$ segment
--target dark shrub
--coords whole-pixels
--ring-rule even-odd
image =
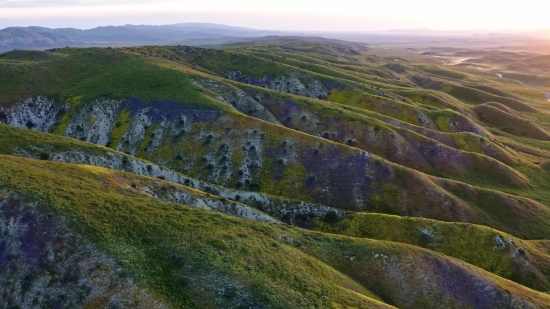
[[[36,125],[30,120],[29,119],[26,123],[26,127],[29,129],[31,129],[35,127]]]
[[[8,119],[7,120],[7,115],[3,112],[0,111],[0,122],[3,123],[7,123]]]
[[[339,218],[338,214],[334,211],[328,211],[325,215],[323,219],[324,222],[328,223],[332,223],[337,222]]]

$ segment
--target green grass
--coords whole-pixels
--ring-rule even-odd
[[[130,272],[138,282],[143,282],[161,298],[166,298],[174,307],[212,307],[216,289],[230,286],[232,282],[244,284],[255,302],[275,304],[280,308],[301,307],[312,301],[318,305],[325,307],[321,296],[328,295],[331,301],[339,305],[355,307],[385,307],[368,297],[376,297],[351,280],[290,246],[280,244],[277,234],[284,231],[277,227],[246,220],[240,220],[214,213],[131,194],[128,190],[115,185],[109,185],[97,180],[98,174],[110,173],[106,169],[1,157],[0,181],[11,188],[22,192],[75,222],[73,227],[90,239],[101,249],[116,257],[120,264]],[[341,288],[342,284],[350,286],[360,294]],[[188,270],[181,269],[178,263],[193,266]],[[297,281],[287,281],[290,276],[297,276]],[[217,253],[221,250],[227,253],[223,256]],[[206,278],[201,282],[201,276],[211,275]],[[247,266],[252,266],[254,270],[247,270]],[[228,262],[223,261],[224,256],[228,258]]]
[[[111,181],[110,176],[122,173],[84,166],[35,161],[5,156],[0,157],[0,181],[76,222],[73,227],[118,260],[140,282],[177,307],[218,307],[216,292],[227,282],[238,283],[259,303],[298,308],[311,306],[341,308],[383,306],[372,299],[383,299],[401,307],[416,308],[451,306],[452,302],[438,290],[430,291],[417,277],[431,278],[434,258],[469,273],[463,261],[541,291],[548,290],[549,259],[543,243],[519,239],[547,239],[550,229],[550,142],[501,132],[502,122],[492,127],[477,117],[476,108],[489,101],[498,102],[543,131],[549,128],[547,101],[536,91],[463,66],[439,66],[439,60],[399,50],[369,52],[338,44],[274,38],[265,42],[239,43],[222,50],[187,48],[185,54],[178,53],[178,47],[144,47],[113,49],[57,49],[49,52],[15,51],[0,55],[0,90],[0,106],[9,106],[26,97],[40,94],[70,107],[58,117],[51,133],[62,134],[81,107],[98,99],[122,100],[127,97],[167,100],[223,112],[216,123],[196,122],[183,140],[175,142],[167,135],[154,153],[144,151],[153,131],[164,124],[152,123],[136,150],[137,156],[214,184],[222,180],[211,175],[201,157],[216,156],[221,143],[231,144],[231,175],[225,186],[235,187],[241,176],[237,172],[244,163],[251,132],[260,132],[263,166],[251,174],[261,193],[350,208],[337,201],[355,197],[332,195],[325,199],[325,191],[312,192],[304,183],[315,174],[302,159],[281,165],[272,154],[285,141],[292,142],[299,159],[319,149],[331,149],[334,158],[326,158],[327,163],[359,153],[357,147],[375,154],[368,164],[388,167],[388,175],[368,178],[372,193],[361,205],[371,211],[405,216],[357,213],[333,225],[318,220],[317,229],[358,238],[312,232],[291,227],[247,221],[156,200]],[[113,150],[54,135],[1,126],[0,153],[12,155],[22,151],[35,155],[73,151],[101,156]],[[338,82],[341,87],[331,90],[328,101],[310,99],[225,80],[226,73],[237,71],[256,78],[300,75],[323,82]],[[287,112],[281,108],[286,101],[293,100],[301,113],[289,121],[278,117],[287,128],[246,116],[219,100],[214,90],[193,82],[205,78],[240,89],[249,101],[270,106],[275,117]],[[515,294],[530,298],[542,306],[548,303],[547,297],[474,268],[477,275]],[[122,110],[110,135],[111,147],[118,146],[134,121],[129,110]],[[514,245],[525,251],[525,256],[511,253],[517,247],[495,248],[495,235],[514,239]],[[485,64],[505,65],[522,60],[505,54],[497,59],[486,59]],[[422,89],[411,82],[412,75],[424,78],[438,89]],[[457,128],[456,122],[477,127],[486,137]],[[185,168],[173,159],[179,154],[193,162]],[[419,297],[404,293],[400,286],[414,286]],[[334,133],[331,142],[319,137],[325,130]],[[389,265],[379,258],[381,253],[393,257]],[[492,228],[450,221],[476,222]],[[401,283],[390,275],[399,273],[404,279]],[[203,142],[207,134],[213,134],[212,142]],[[447,155],[437,154],[437,148],[449,151]],[[322,180],[331,184],[333,174]],[[154,188],[153,180],[141,180]],[[421,236],[424,229],[433,236]],[[352,255],[359,263],[349,263]]]
[[[18,50],[13,51],[0,54],[0,63],[5,62],[14,62],[18,63],[27,62],[35,62],[46,61],[64,57],[67,55],[45,51],[40,51]]]
[[[444,69],[440,67],[431,65],[417,65],[415,67],[423,71],[433,74],[437,76],[443,77],[451,79],[456,79],[460,80],[464,79],[468,76],[467,75],[457,72],[450,70]]]
[[[378,214],[357,213],[346,218],[335,224],[320,222],[316,229],[322,231],[357,237],[394,241],[424,247],[459,259],[484,269],[505,278],[513,280],[523,285],[543,291],[548,291],[550,287],[550,274],[546,271],[550,265],[550,255],[536,247],[532,243],[512,236],[497,230],[473,224],[444,222],[427,219],[393,216]],[[534,267],[526,269],[521,266],[526,262]],[[497,236],[502,242],[497,242]],[[519,253],[523,249],[523,255]]]
[[[113,49],[91,49],[84,52],[79,52],[69,57],[65,57],[58,60],[18,65],[0,64],[0,87],[11,91],[0,94],[0,106],[8,106],[15,103],[19,99],[35,95],[39,95],[55,98],[82,96],[83,100],[90,101],[99,98],[106,98],[119,99],[128,96],[138,96],[143,98],[172,100],[188,104],[207,105],[223,108],[223,104],[217,103],[203,94],[202,90],[193,85],[189,77],[189,68],[159,59],[151,59]]]
[[[219,289],[238,283],[245,287],[238,288],[250,294],[250,299],[259,304],[269,304],[277,308],[301,307],[313,304],[318,307],[348,307],[352,308],[385,307],[373,293],[339,271],[344,272],[366,284],[368,280],[352,270],[343,259],[342,253],[352,252],[359,257],[371,255],[375,252],[404,259],[410,257],[423,258],[431,253],[393,243],[346,238],[340,241],[334,236],[317,234],[289,227],[266,224],[234,218],[202,210],[165,202],[134,194],[119,185],[102,181],[98,176],[109,174],[108,170],[92,167],[39,161],[2,156],[0,163],[0,182],[45,206],[47,210],[69,218],[70,226],[117,260],[133,278],[150,289],[157,297],[176,307],[199,307],[204,308],[220,306],[214,298]],[[477,274],[499,287],[542,306],[550,298],[484,272]],[[379,285],[386,280],[379,276],[372,281],[379,283],[377,290],[397,303],[406,301],[390,279],[386,285]],[[414,296],[412,309],[449,300],[438,296],[440,292],[431,291],[423,297]],[[360,258],[360,264],[370,271],[379,265],[379,261]]]

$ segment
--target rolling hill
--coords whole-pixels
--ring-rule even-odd
[[[0,55],[0,173],[0,271],[2,275],[0,301],[4,307],[48,304],[52,307],[235,308],[550,308],[550,271],[550,189],[547,105],[540,91],[463,66],[441,66],[437,58],[397,49],[381,50],[359,43],[291,37],[262,37],[211,49],[188,46],[157,46],[114,48],[64,48],[47,51],[12,51]],[[545,59],[541,56],[530,55],[528,59]]]

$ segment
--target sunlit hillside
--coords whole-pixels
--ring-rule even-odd
[[[490,51],[480,48],[379,47],[337,40],[275,36],[247,40],[212,49],[182,45],[109,48],[66,48],[37,51],[17,50],[0,54],[0,289],[0,308],[22,308],[110,308],[550,308],[550,117],[548,55],[521,51]]]

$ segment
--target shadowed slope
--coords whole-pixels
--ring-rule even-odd
[[[511,111],[503,106],[492,103],[486,103],[475,107],[474,110],[477,116],[480,120],[489,124],[505,132],[512,134],[546,141],[550,140],[550,135],[544,130],[515,112]]]

